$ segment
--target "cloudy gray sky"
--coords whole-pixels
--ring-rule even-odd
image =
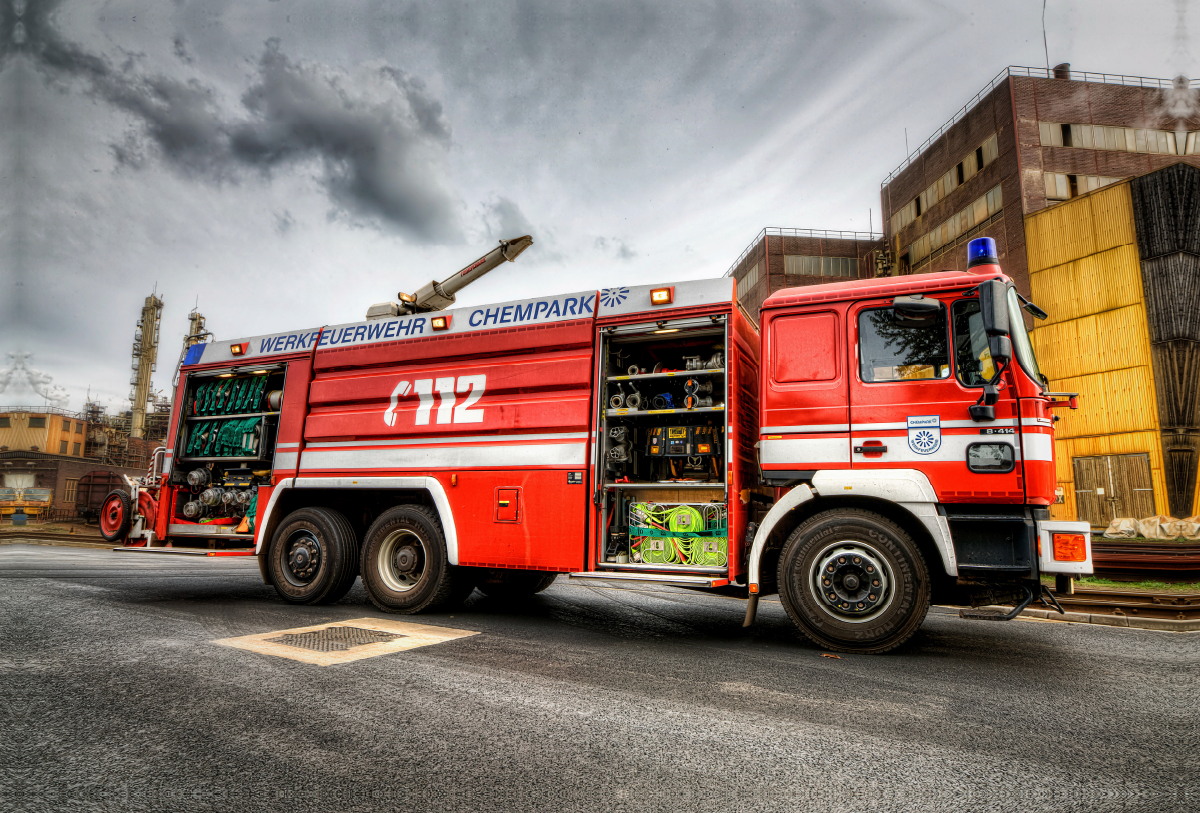
[[[535,246],[459,296],[463,305],[564,290],[722,275],[763,226],[858,230],[879,229],[879,183],[905,157],[905,127],[914,149],[1007,64],[1044,66],[1041,1],[867,0],[628,2],[541,0],[514,2],[300,2],[267,0],[146,2],[0,0],[0,404],[57,402],[80,410],[87,390],[113,411],[127,407],[130,342],[142,301],[155,287],[165,302],[156,388],[167,388],[191,307],[198,303],[218,339],[360,319],[368,305],[457,270],[503,237],[532,233]],[[1186,32],[1200,30],[1200,16],[1183,0],[1049,0],[1046,16],[1050,60],[1090,71],[1164,77],[1198,74]]]

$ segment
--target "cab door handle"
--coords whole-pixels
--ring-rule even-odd
[[[854,447],[853,452],[863,454],[881,454],[887,452],[887,446],[878,441],[868,441],[863,445]]]

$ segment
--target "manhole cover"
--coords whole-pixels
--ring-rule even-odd
[[[321,666],[343,664],[442,643],[478,634],[472,631],[419,624],[388,618],[358,618],[334,623],[269,631],[213,641],[217,644]]]
[[[407,636],[370,629],[344,626],[333,626],[315,631],[287,634],[265,640],[272,642],[319,652],[341,652],[355,647],[380,643],[387,643]]]

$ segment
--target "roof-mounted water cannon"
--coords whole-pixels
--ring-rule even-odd
[[[367,318],[371,319],[442,310],[454,304],[457,292],[486,274],[505,261],[511,262],[533,243],[532,236],[526,235],[510,240],[500,240],[498,246],[443,281],[431,281],[412,294],[401,292],[397,295],[400,301],[374,304],[368,309]]]

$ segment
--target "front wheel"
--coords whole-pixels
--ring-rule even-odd
[[[361,569],[364,585],[373,603],[384,612],[410,614],[460,603],[469,595],[474,586],[473,576],[467,570],[449,565],[445,541],[437,515],[427,507],[419,505],[403,505],[389,509],[379,516],[368,530],[362,551]]]
[[[923,622],[930,604],[930,579],[924,559],[910,536],[892,521],[876,513],[856,508],[823,512],[804,521],[789,537],[779,558],[778,579],[781,600],[790,617],[807,637],[822,647],[835,650],[873,654],[891,650],[908,640]]]

